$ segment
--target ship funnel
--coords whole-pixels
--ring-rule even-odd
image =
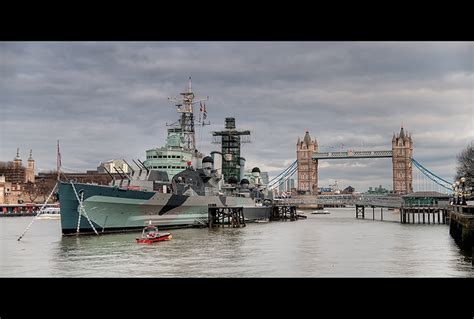
[[[202,163],[202,168],[204,172],[207,176],[211,176],[211,174],[213,167],[213,161],[212,157],[208,156],[207,156],[203,158]]]
[[[213,169],[217,170],[217,171],[219,175],[222,174],[222,153],[220,152],[214,151],[210,153],[213,160]]]
[[[192,158],[192,164],[195,169],[201,169],[202,167],[202,154],[195,152],[195,154]]]
[[[245,168],[245,163],[246,161],[244,157],[240,157],[239,163],[240,167],[240,179],[243,179],[244,178]]]

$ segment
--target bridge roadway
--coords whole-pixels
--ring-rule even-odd
[[[337,195],[300,196],[284,199],[277,199],[278,202],[290,205],[347,205],[370,206],[393,208],[400,208],[402,205],[402,197],[398,195],[384,195],[362,194],[343,194]]]
[[[313,160],[328,159],[343,159],[366,158],[389,158],[393,155],[391,150],[377,151],[354,151],[348,150],[350,151],[330,152],[325,152],[315,153],[312,157]]]

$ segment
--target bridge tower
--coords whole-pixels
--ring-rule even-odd
[[[393,184],[393,192],[399,194],[405,194],[413,192],[413,188],[412,183],[413,179],[412,174],[412,164],[411,160],[413,153],[413,143],[410,134],[404,132],[403,126],[402,126],[399,134],[393,134],[392,143]]]
[[[318,161],[312,159],[313,153],[318,152],[318,144],[316,140],[317,139],[311,140],[308,129],[306,130],[305,135],[302,142],[298,137],[297,147],[298,181],[298,192],[302,192],[306,194],[317,195],[318,191]]]

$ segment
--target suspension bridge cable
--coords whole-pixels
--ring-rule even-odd
[[[446,186],[441,184],[436,180],[434,179],[423,170],[414,162],[416,167],[427,177],[434,182],[439,185],[445,188],[446,189],[451,190],[451,188],[447,187]]]
[[[419,165],[420,167],[421,165],[421,168],[425,170],[432,175],[446,183],[450,185],[453,183],[449,182],[442,178],[438,176],[423,166],[423,165],[413,158],[412,157],[412,162]]]
[[[449,188],[451,185],[452,184],[439,177],[433,173],[428,170],[424,167],[418,162],[416,160],[412,162],[424,175],[428,177],[432,180],[435,180],[428,174],[430,174],[436,178],[437,178],[449,185]],[[438,183],[438,184],[442,185],[439,183]]]
[[[267,187],[270,189],[275,189],[281,185],[289,179],[297,170],[297,166],[293,168],[288,174],[283,177],[278,181],[280,183],[276,184],[276,183],[271,186]]]
[[[292,165],[292,167],[282,176],[280,178],[276,180],[272,180],[272,182],[268,183],[268,187],[271,188],[276,187],[274,186],[278,186],[281,184],[281,180],[282,180],[288,177],[288,175],[293,175],[295,170],[296,170],[298,166],[296,165]]]
[[[270,184],[278,178],[278,177],[286,172],[292,168],[292,166],[293,166],[298,163],[297,162],[296,159],[294,162],[283,171],[271,180],[270,180],[269,184]]]

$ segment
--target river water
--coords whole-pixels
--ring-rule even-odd
[[[61,237],[60,220],[37,220],[20,242],[16,240],[33,217],[0,218],[0,277],[474,277],[474,270],[470,258],[463,255],[450,236],[448,225],[403,225],[398,222],[399,214],[392,211],[384,211],[384,221],[372,220],[372,212],[366,213],[366,220],[355,219],[355,208],[329,208],[330,214],[314,215],[309,211],[304,212],[308,218],[296,221],[249,224],[244,228],[186,229],[171,230],[173,240],[148,245],[136,244],[135,239],[140,233],[111,234],[102,236]],[[380,219],[380,210],[375,213],[375,219]]]

